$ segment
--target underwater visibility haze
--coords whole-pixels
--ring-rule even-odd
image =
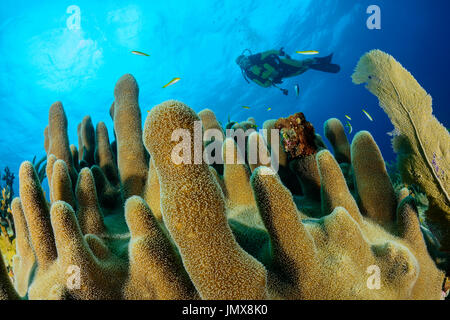
[[[239,1],[37,1],[5,0],[0,11],[0,160],[2,195],[0,248],[5,260],[0,298],[65,299],[444,299],[449,291],[450,216],[448,79],[450,68],[446,1],[333,0]],[[192,134],[195,120],[202,119],[203,129],[262,129],[280,129],[280,148],[267,137],[253,133],[245,140],[258,142],[270,154],[280,155],[278,175],[259,162],[250,164],[248,155],[230,139],[221,140],[220,149],[244,157],[244,164],[196,165],[170,163],[171,133],[181,127]],[[80,272],[87,283],[73,289],[62,276],[67,268]],[[371,288],[367,279],[374,270],[381,270],[381,288]]]

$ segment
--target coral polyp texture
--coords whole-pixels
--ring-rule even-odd
[[[116,141],[111,143],[104,122],[99,122],[95,129],[90,117],[86,116],[78,127],[78,147],[69,144],[65,111],[60,101],[50,107],[48,126],[45,130],[46,169],[50,192],[47,199],[33,164],[25,161],[20,168],[20,198],[15,198],[12,207],[17,237],[17,253],[14,259],[14,286],[8,277],[4,264],[0,264],[0,298],[7,299],[440,299],[444,276],[429,255],[421,230],[415,203],[406,188],[396,193],[390,182],[381,153],[369,132],[359,132],[350,144],[339,121],[332,119],[325,124],[325,135],[330,141],[337,156],[332,155],[301,113],[286,119],[265,121],[264,128],[284,127],[295,143],[280,146],[263,133],[256,132],[254,118],[228,127],[254,130],[248,136],[244,150],[232,138],[224,138],[222,128],[211,110],[205,110],[198,114],[182,102],[171,100],[151,108],[142,129],[137,82],[129,73],[119,79],[114,90],[114,102],[110,109]],[[205,161],[195,162],[196,152],[203,151],[212,142],[220,143],[223,163],[208,165]],[[197,144],[195,140],[195,125],[201,119],[204,130],[217,129],[224,139]],[[280,176],[271,165],[270,153],[276,153],[280,161]],[[173,150],[180,150],[189,161],[173,162]],[[249,164],[251,145],[258,145],[259,157]],[[370,276],[374,269],[380,275],[373,289]],[[182,141],[174,141],[172,133],[182,128]]]

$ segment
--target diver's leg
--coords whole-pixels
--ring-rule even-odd
[[[306,72],[309,68],[314,62],[314,59],[297,60],[291,59],[281,59],[282,64],[281,68],[282,70],[281,75],[283,78],[287,78],[297,76]]]
[[[297,76],[302,74],[310,69],[331,73],[338,73],[340,70],[340,66],[336,64],[332,64],[331,62],[333,55],[333,53],[325,57],[314,58],[302,60],[286,59],[281,59],[282,64],[281,67],[281,78],[287,78]]]

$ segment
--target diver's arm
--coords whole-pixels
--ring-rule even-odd
[[[254,82],[260,86],[266,88],[271,86],[272,84],[272,82],[268,79],[264,79],[260,77],[256,74],[252,72],[247,70],[245,73],[246,77]]]

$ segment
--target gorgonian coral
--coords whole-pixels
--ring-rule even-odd
[[[61,102],[50,107],[49,127],[45,130],[50,203],[45,197],[38,176],[31,162],[24,162],[19,169],[20,197],[13,200],[13,214],[17,233],[16,280],[14,289],[6,274],[4,265],[0,263],[0,297],[6,299],[25,297],[32,299],[375,299],[440,299],[443,276],[428,254],[419,225],[416,208],[405,190],[395,194],[386,171],[380,151],[368,132],[358,132],[351,145],[351,156],[346,148],[350,146],[342,135],[340,123],[329,123],[326,135],[340,137],[330,141],[350,170],[343,170],[331,153],[325,149],[320,137],[313,135],[318,147],[301,162],[291,165],[285,157],[282,166],[287,174],[298,178],[289,181],[301,194],[293,196],[264,158],[272,152],[282,154],[286,152],[263,134],[252,132],[246,144],[259,146],[258,158],[248,166],[249,148],[241,150],[231,137],[222,142],[223,165],[217,170],[205,163],[172,162],[172,152],[179,142],[191,157],[198,147],[194,140],[196,122],[201,118],[182,102],[168,101],[150,109],[142,131],[137,82],[130,74],[118,80],[114,92],[115,100],[110,110],[114,123],[115,143],[110,143],[104,123],[98,123],[96,130],[88,116],[79,126],[79,147],[68,144],[67,121]],[[380,286],[377,291],[367,285],[367,269],[379,268]],[[221,129],[209,109],[201,114],[205,127]],[[189,137],[181,142],[172,140],[173,131],[181,128]],[[356,182],[349,186],[346,178],[351,171]],[[264,125],[274,128],[274,121]]]
[[[429,202],[426,218],[428,224],[433,230],[441,242],[443,251],[450,252],[450,154],[449,150],[450,142],[450,135],[447,129],[432,115],[432,99],[411,74],[398,62],[391,56],[379,50],[373,50],[361,57],[352,78],[354,83],[358,84],[365,83],[368,90],[378,97],[380,105],[387,114],[397,131],[393,136],[392,142],[394,149],[398,154],[398,163],[402,179],[405,183],[417,185],[426,192]]]

